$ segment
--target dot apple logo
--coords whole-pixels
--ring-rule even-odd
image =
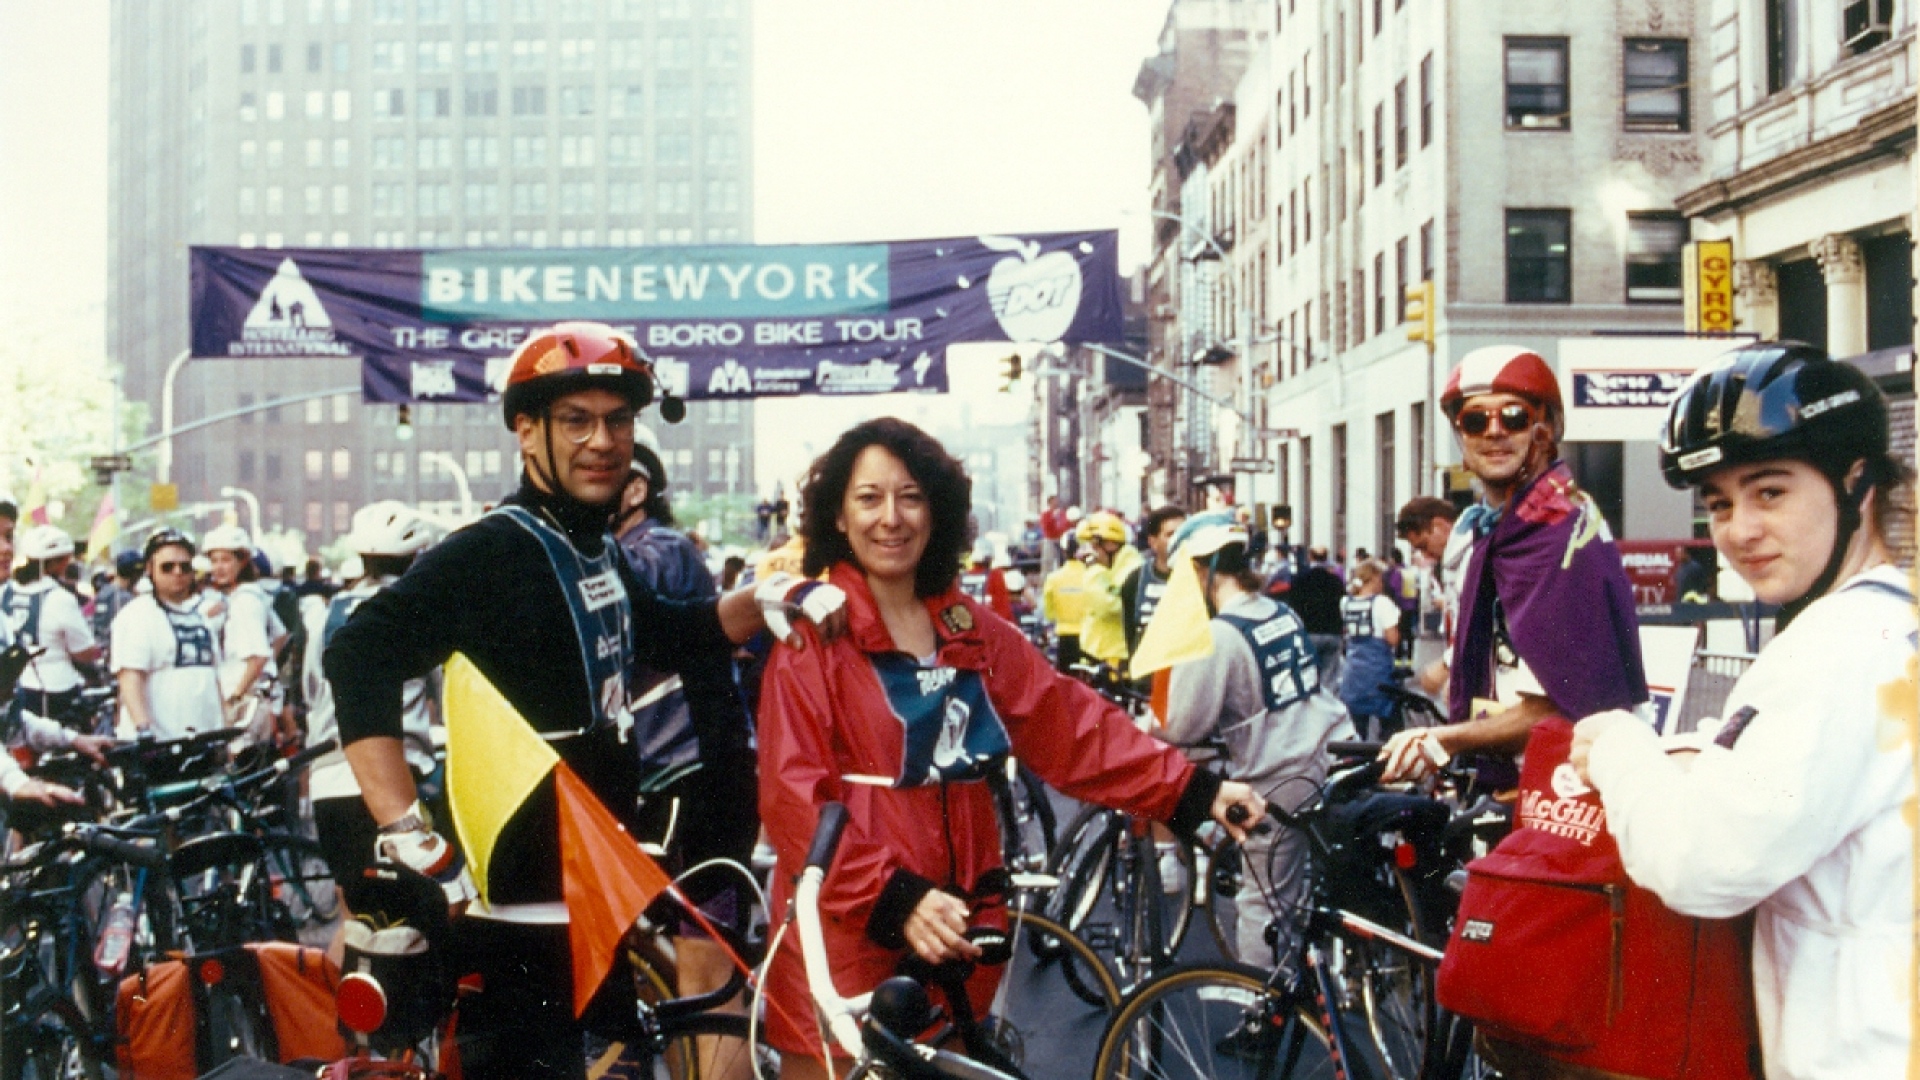
[[[1000,236],[980,236],[980,243],[991,250],[1014,253],[994,263],[986,285],[991,308],[1010,340],[1049,343],[1059,341],[1071,326],[1082,293],[1082,275],[1077,261],[1066,251],[1056,251],[1041,255],[1038,243]]]

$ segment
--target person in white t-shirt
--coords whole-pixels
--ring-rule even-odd
[[[40,525],[26,531],[19,540],[20,555],[26,560],[6,585],[0,587],[0,605],[15,639],[38,652],[21,675],[17,690],[25,711],[58,722],[78,725],[86,720],[80,701],[81,677],[75,664],[91,663],[101,653],[76,597],[60,585],[60,577],[72,560],[75,545],[71,536],[55,525]]]
[[[218,635],[208,621],[194,593],[193,562],[195,550],[192,540],[180,531],[168,529],[156,533],[146,544],[147,577],[154,591],[136,598],[117,616],[111,628],[112,662],[119,684],[123,726],[167,740],[225,726],[217,668],[221,655]]]
[[[253,561],[253,546],[247,531],[237,526],[223,526],[209,531],[202,543],[210,564],[209,587],[201,599],[209,621],[220,631],[222,660],[218,668],[224,708],[230,725],[245,729],[258,741],[276,732],[275,717],[280,713],[274,655],[288,634],[272,611],[271,599],[257,584],[259,576]]]

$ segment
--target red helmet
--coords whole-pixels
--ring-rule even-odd
[[[1499,345],[1480,348],[1466,355],[1450,374],[1440,399],[1441,408],[1450,419],[1457,417],[1466,399],[1482,394],[1509,393],[1526,398],[1543,407],[1555,418],[1564,417],[1564,406],[1558,381],[1550,365],[1536,352],[1519,346]]]
[[[504,419],[510,431],[518,414],[539,415],[558,397],[585,389],[604,388],[624,397],[636,411],[645,407],[654,397],[653,367],[629,337],[602,323],[576,321],[559,323],[531,334],[514,352],[502,399]]]

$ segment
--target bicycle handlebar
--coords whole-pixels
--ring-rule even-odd
[[[818,911],[818,899],[826,868],[833,858],[847,821],[847,809],[842,803],[834,802],[823,806],[806,862],[796,884],[793,905],[809,990],[822,1014],[833,1037],[847,1055],[857,1058],[861,1056],[864,1046],[856,1010],[863,1003],[842,998],[834,987]]]
[[[158,870],[166,866],[168,857],[166,851],[158,847],[117,838],[104,832],[89,830],[78,836],[78,843],[88,852],[98,854],[145,869]]]
[[[831,863],[849,818],[849,812],[843,803],[833,802],[823,807],[805,864],[807,868],[820,870],[823,874]]]

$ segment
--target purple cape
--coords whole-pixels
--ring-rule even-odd
[[[1632,591],[1618,552],[1596,505],[1576,489],[1566,464],[1559,461],[1514,496],[1485,539],[1477,542],[1463,577],[1460,616],[1454,647],[1449,707],[1454,720],[1467,719],[1474,697],[1491,698],[1497,595],[1514,651],[1525,662],[1560,715],[1576,720],[1607,709],[1630,708],[1648,699]]]

